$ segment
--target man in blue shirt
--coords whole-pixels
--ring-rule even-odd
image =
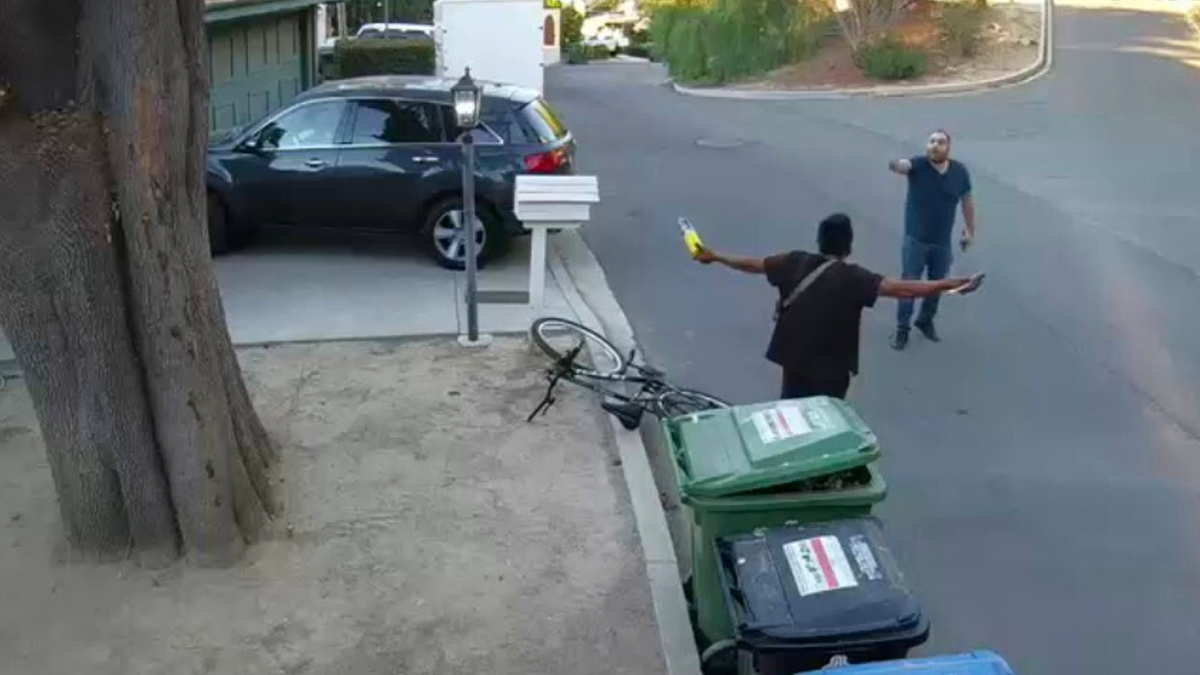
[[[937,130],[930,135],[925,156],[894,160],[889,163],[890,170],[908,178],[908,188],[905,209],[905,232],[902,253],[902,280],[916,280],[926,276],[931,280],[944,279],[948,275],[953,258],[951,242],[957,211],[961,204],[965,226],[960,239],[960,245],[964,251],[971,245],[975,232],[975,211],[971,193],[971,179],[967,169],[962,163],[950,158],[951,136],[944,130]],[[935,342],[941,341],[934,324],[939,298],[936,294],[923,300],[916,322],[911,322],[914,302],[911,298],[898,301],[897,328],[890,343],[894,349],[902,350],[907,346],[911,326],[915,325],[928,340]]]

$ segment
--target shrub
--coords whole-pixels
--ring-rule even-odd
[[[853,52],[857,55],[861,50],[886,38],[900,17],[902,8],[907,4],[908,0],[847,0],[845,10],[834,12],[842,34]]]
[[[949,54],[953,56],[971,57],[977,54],[982,40],[982,32],[987,15],[987,5],[976,0],[958,0],[960,1],[939,3],[936,18],[939,38]]]
[[[583,65],[589,62],[589,57],[590,49],[580,42],[576,42],[568,45],[566,52],[566,62],[571,65]]]
[[[895,38],[888,36],[861,48],[856,55],[859,65],[867,75],[873,78],[885,80],[900,80],[918,77],[924,74],[927,66],[927,55],[923,52],[907,45]]]
[[[435,67],[435,51],[433,42],[429,40],[347,39],[336,42],[334,61],[337,76],[343,78],[388,74],[433,74]]]
[[[653,59],[653,45],[647,42],[646,44],[632,45],[623,49],[622,52],[627,55],[633,57],[647,59]]]
[[[612,52],[606,47],[602,45],[594,45],[588,48],[588,56],[589,60],[604,60],[612,57]]]

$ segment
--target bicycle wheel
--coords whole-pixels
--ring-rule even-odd
[[[532,339],[538,347],[556,362],[564,360],[569,352],[583,346],[573,362],[574,370],[579,373],[605,377],[613,376],[625,370],[626,366],[625,359],[609,341],[598,333],[582,325],[570,320],[555,318],[543,318],[535,321],[531,328]]]
[[[698,391],[683,389],[669,389],[658,396],[655,402],[655,407],[660,417],[665,418],[671,418],[703,411],[731,407],[728,403],[720,399]]]

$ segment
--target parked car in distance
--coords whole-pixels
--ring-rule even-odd
[[[361,26],[354,37],[361,38],[406,39],[410,38],[423,39],[432,39],[434,32],[434,26],[426,24],[388,23],[368,23]]]
[[[584,45],[588,47],[602,47],[608,50],[610,54],[615,55],[621,50],[630,47],[630,41],[627,35],[621,29],[614,29],[606,26],[599,29],[595,35],[584,39]]]
[[[459,269],[465,265],[462,188],[462,155],[458,141],[461,136],[451,104],[452,80],[418,76],[380,76],[328,82],[301,94],[291,104],[242,129],[233,130],[209,143],[207,170],[208,226],[212,251],[219,254],[249,239],[261,225],[377,231],[412,231],[420,233],[431,255],[442,266]],[[518,174],[567,174],[573,171],[575,144],[573,137],[548,104],[535,91],[483,82],[481,125],[474,130],[479,257],[481,263],[501,252],[510,237],[525,232],[513,211],[514,182]]]

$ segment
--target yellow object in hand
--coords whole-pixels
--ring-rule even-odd
[[[704,248],[703,244],[695,228],[687,218],[680,217],[678,222],[684,239],[685,245],[691,255],[695,256]]]

